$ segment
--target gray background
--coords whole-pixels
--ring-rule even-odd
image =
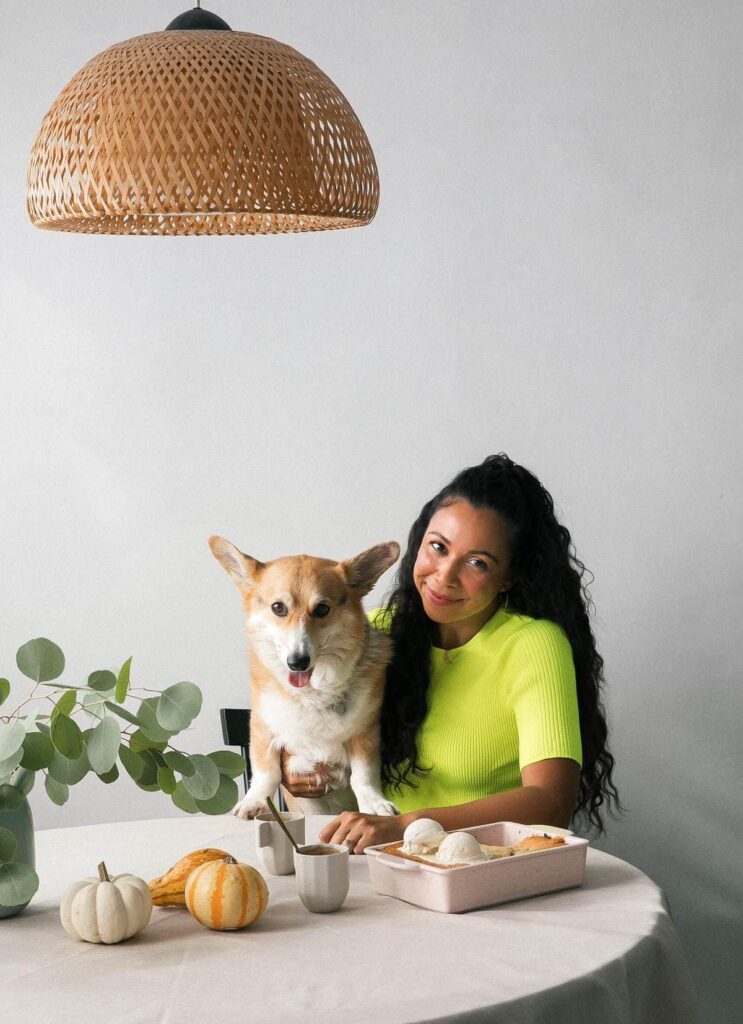
[[[164,27],[180,3],[3,2],[0,420],[0,672],[18,684],[14,650],[31,636],[48,635],[68,654],[68,683],[134,655],[133,679],[144,687],[191,679],[205,690],[205,709],[187,739],[192,753],[221,747],[217,708],[247,701],[240,600],[205,544],[216,531],[262,559],[302,551],[340,558],[406,533],[424,501],[459,469],[501,449],[536,472],[552,492],[584,562],[594,572],[595,628],[605,662],[613,750],[627,814],[600,845],[646,870],[665,889],[710,1020],[738,1020],[743,929],[741,909],[740,625],[742,602],[740,430],[743,105],[743,12],[735,2],[274,2],[212,4],[234,27],[280,38],[314,59],[346,93],[370,136],[381,174],[381,210],[370,228],[295,237],[162,239],[69,236],[32,230],[24,210],[25,168],[35,133],[53,98],[85,61],[115,41]],[[144,794],[124,778],[110,788],[87,780],[57,809],[38,786],[30,798],[38,827],[180,814],[162,794]]]

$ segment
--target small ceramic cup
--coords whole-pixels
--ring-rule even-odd
[[[293,857],[294,848],[271,813],[263,813],[256,816],[256,847],[259,860],[268,873],[274,875],[287,875],[295,872]],[[281,817],[298,846],[303,846],[305,839],[305,817],[297,812],[280,811]]]
[[[294,851],[294,861],[297,878],[297,891],[302,902],[309,911],[316,913],[327,913],[337,910],[345,901],[349,888],[349,851],[346,846],[315,844],[301,847],[299,851]]]

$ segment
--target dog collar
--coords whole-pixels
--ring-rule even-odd
[[[347,692],[343,692],[330,707],[329,709],[339,715],[343,715],[347,710]]]

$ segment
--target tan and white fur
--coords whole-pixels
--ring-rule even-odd
[[[362,606],[362,597],[370,591],[384,571],[399,558],[400,548],[396,542],[381,543],[344,562],[302,555],[285,557],[262,563],[219,536],[208,540],[214,555],[236,584],[243,600],[251,675],[250,757],[252,776],[248,792],[231,812],[246,820],[267,810],[266,798],[273,795],[281,779],[281,749],[292,753],[287,766],[292,773],[312,772],[319,761],[338,767],[329,796],[294,801],[305,814],[337,813],[340,809],[353,809],[353,796],[360,812],[383,815],[397,814],[397,809],[381,793],[379,719],[384,689],[385,671],[391,655],[390,637],[370,626]]]

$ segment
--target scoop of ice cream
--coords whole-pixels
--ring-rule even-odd
[[[439,823],[430,819],[421,818],[412,822],[404,829],[402,851],[409,854],[418,855],[435,852],[446,835],[445,831]]]
[[[487,859],[475,837],[469,833],[463,832],[455,832],[447,835],[442,841],[438,849],[437,857],[443,863],[475,862]]]

